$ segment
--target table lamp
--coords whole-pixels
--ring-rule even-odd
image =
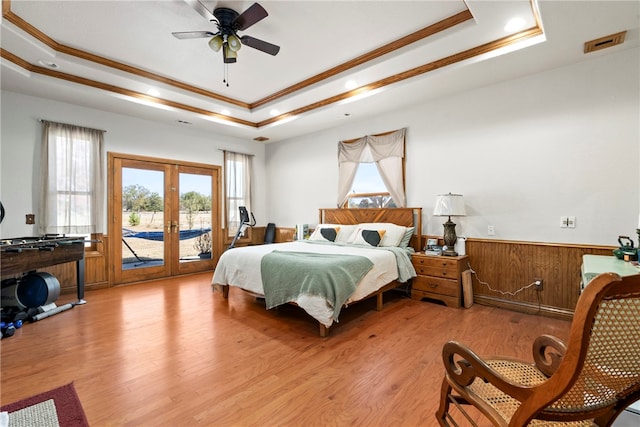
[[[434,212],[434,216],[448,216],[448,221],[443,224],[444,228],[443,240],[447,249],[443,251],[443,255],[448,256],[457,256],[457,252],[453,249],[457,239],[455,228],[456,224],[451,221],[451,216],[465,216],[466,214],[465,207],[462,195],[449,193],[447,194],[437,196]]]

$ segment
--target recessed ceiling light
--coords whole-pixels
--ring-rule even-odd
[[[160,95],[160,93],[157,89],[153,88],[149,88],[147,92],[148,95],[156,97]]]
[[[220,114],[228,116],[229,114],[230,116],[230,111],[227,109],[222,109],[220,112]]]
[[[504,30],[509,33],[517,31],[522,29],[525,27],[526,23],[524,19],[520,17],[519,17],[511,19],[506,25],[505,24]]]
[[[275,109],[271,109],[273,110],[270,110],[269,114],[272,116],[278,116],[280,114],[279,110]]]
[[[54,63],[54,62],[42,60],[38,60],[38,63],[43,66],[50,68],[55,69],[59,68],[58,64]]]
[[[348,80],[345,84],[345,88],[349,90],[350,90],[354,89],[358,87],[358,83],[354,80]]]

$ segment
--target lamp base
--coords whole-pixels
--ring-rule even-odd
[[[459,255],[458,254],[455,250],[451,249],[446,249],[448,250],[443,250],[442,255],[445,256],[450,256],[454,257]]]
[[[444,243],[447,249],[443,251],[442,255],[447,256],[457,256],[458,254],[454,249],[455,244],[457,240],[455,229],[456,224],[451,221],[450,216],[448,221],[443,224],[444,228],[444,233],[443,237]]]

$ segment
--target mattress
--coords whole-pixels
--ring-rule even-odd
[[[346,305],[360,300],[370,295],[387,284],[399,278],[398,264],[396,260],[396,254],[382,248],[369,248],[360,246],[317,243],[306,241],[291,242],[235,248],[223,253],[218,262],[212,278],[212,285],[227,285],[240,288],[258,295],[264,295],[262,282],[261,261],[264,255],[273,251],[310,252],[329,254],[340,254],[364,256],[373,262],[373,267],[358,284],[355,291],[347,300]],[[312,295],[302,295],[294,302],[315,319],[327,327],[331,326],[333,322],[333,309],[323,297]]]

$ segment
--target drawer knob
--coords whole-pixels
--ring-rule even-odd
[[[430,282],[429,287],[434,289],[438,287],[438,284],[431,283]]]

